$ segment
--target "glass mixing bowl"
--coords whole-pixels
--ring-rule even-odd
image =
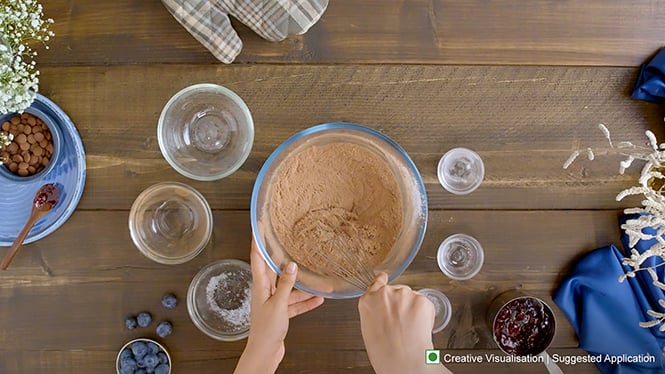
[[[158,142],[163,156],[176,171],[189,178],[202,181],[210,181],[220,179],[233,173],[245,162],[252,148],[254,136],[253,119],[245,102],[234,92],[222,86],[211,84],[197,84],[185,88],[174,95],[163,108],[158,123]]]
[[[419,249],[425,233],[427,218],[427,196],[421,176],[412,160],[398,144],[380,132],[360,125],[347,123],[330,123],[312,127],[298,133],[279,146],[269,157],[259,172],[253,190],[251,201],[251,221],[253,234],[261,254],[270,267],[278,274],[292,258],[281,244],[271,224],[270,209],[270,198],[273,186],[273,180],[280,171],[280,165],[291,156],[309,147],[340,142],[357,144],[377,155],[385,161],[394,175],[402,195],[403,220],[400,234],[384,261],[373,269],[374,273],[387,272],[391,281],[401,274],[413,260]],[[318,274],[301,265],[295,287],[312,294],[329,298],[351,298],[360,296],[363,292],[340,278]]]

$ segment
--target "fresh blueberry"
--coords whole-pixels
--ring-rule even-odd
[[[172,294],[165,294],[162,299],[162,304],[164,308],[169,309],[173,309],[176,307],[177,303],[177,298]]]
[[[137,365],[136,361],[132,358],[129,358],[129,357],[122,360],[120,366],[122,371],[125,372],[129,370],[133,373],[134,369],[135,371],[137,367]]]
[[[134,355],[135,359],[140,359],[144,357],[147,353],[148,351],[148,347],[145,342],[139,341],[138,342],[134,342],[131,347],[132,352]]]
[[[132,330],[136,328],[137,326],[137,321],[135,317],[131,316],[129,316],[125,321],[125,325],[127,329]]]
[[[160,363],[164,364],[168,364],[168,356],[163,352],[159,352],[157,355]]]
[[[120,355],[121,362],[124,359],[129,358],[133,358],[133,354],[129,348],[124,348]]]
[[[157,374],[168,374],[169,372],[169,366],[165,364],[160,364],[160,365],[156,367],[154,373]]]
[[[154,354],[149,354],[144,357],[145,368],[155,368],[159,363],[159,358]]]
[[[156,368],[145,368],[147,374],[153,374],[155,369]]]
[[[156,344],[152,342],[148,342],[149,352],[155,355],[159,352],[159,348]]]
[[[136,372],[135,368],[127,367],[122,367],[120,372],[122,373],[120,374],[136,374]]]
[[[145,327],[149,326],[152,321],[152,317],[150,313],[146,312],[142,312],[138,314],[137,318],[137,322],[140,327]]]
[[[146,366],[144,361],[144,357],[136,360],[137,364],[137,367],[140,368],[145,368]]]
[[[172,324],[168,321],[164,321],[160,322],[156,329],[157,334],[161,337],[163,338],[171,334],[172,332]]]

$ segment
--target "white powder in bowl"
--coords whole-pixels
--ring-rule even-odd
[[[206,292],[207,302],[210,309],[215,314],[230,325],[239,330],[248,328],[250,323],[251,287],[250,281],[246,279],[246,275],[234,270],[220,273],[218,276],[211,277],[206,287]]]

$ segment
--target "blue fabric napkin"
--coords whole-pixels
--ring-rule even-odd
[[[657,103],[665,102],[665,49],[663,47],[649,63],[642,65],[638,78],[632,93],[632,98],[645,101]]]
[[[569,320],[578,336],[580,347],[595,356],[602,354],[603,360],[596,364],[601,372],[607,374],[665,373],[665,333],[658,331],[658,326],[649,329],[640,327],[638,323],[653,319],[645,312],[649,310],[662,311],[657,300],[661,298],[665,299],[665,292],[652,284],[652,280],[647,272],[638,272],[636,277],[626,279],[623,283],[618,282],[619,277],[631,268],[621,265],[625,255],[615,246],[611,245],[593,251],[578,261],[555,293],[553,299]],[[604,360],[606,355],[619,358],[642,357],[649,354],[655,357],[655,362],[641,362],[613,364]],[[641,240],[634,248],[641,252],[648,249],[655,241]],[[652,257],[643,266],[656,266],[661,260]],[[662,265],[656,269],[661,281],[665,270]],[[628,252],[628,238],[624,232],[621,239]],[[630,217],[624,216],[619,220],[623,223]],[[643,232],[655,233],[652,229]]]

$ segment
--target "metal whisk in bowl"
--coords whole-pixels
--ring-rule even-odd
[[[364,292],[374,281],[375,274],[369,266],[371,260],[367,252],[360,248],[341,247],[333,254],[327,254],[320,251],[316,251],[312,253],[312,259],[322,261],[323,265],[333,274],[329,274],[346,282]]]
[[[357,216],[354,212],[338,208],[320,210],[315,213],[327,212],[327,215],[320,216],[316,214],[311,215],[309,220],[304,219],[296,223],[294,230],[299,237],[306,238],[305,242],[310,245],[305,249],[310,258],[300,258],[305,266],[309,267],[313,271],[340,279],[361,291],[365,290],[373,283],[374,275],[372,269],[377,260],[367,249],[369,239],[361,226],[357,224]]]

